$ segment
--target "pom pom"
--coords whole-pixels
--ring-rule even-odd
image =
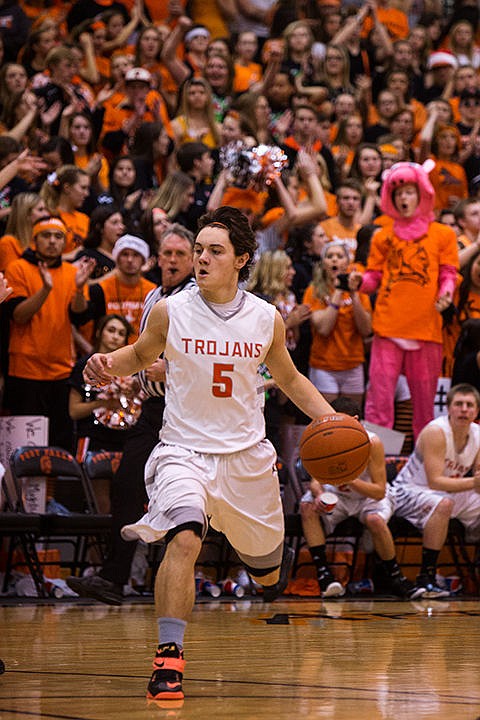
[[[220,153],[220,161],[222,168],[228,169],[228,180],[230,184],[243,189],[251,188],[260,191],[273,182],[274,178],[279,176],[288,163],[288,158],[281,148],[275,146],[261,145],[251,148],[246,146],[240,141],[235,141],[221,148]]]

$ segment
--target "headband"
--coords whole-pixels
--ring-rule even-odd
[[[49,230],[56,231],[61,231],[65,235],[67,234],[67,230],[64,224],[61,219],[53,217],[47,217],[36,222],[33,227],[32,232],[32,237],[34,238],[41,232]]]
[[[323,247],[321,251],[321,257],[322,261],[324,259],[328,250],[332,247],[336,246],[341,247],[348,258],[350,257],[350,253],[348,245],[346,241],[337,239],[335,239],[327,242]]]
[[[391,144],[386,144],[380,145],[379,148],[381,153],[389,153],[395,155],[399,155],[399,151],[396,147]]]
[[[93,31],[101,29],[106,29],[107,26],[106,25],[103,21],[99,20],[97,20],[90,25],[90,29]]]
[[[154,219],[156,218],[169,219],[168,216],[167,212],[161,208],[155,207],[153,208],[152,209],[152,215]]]
[[[198,37],[204,37],[208,39],[210,38],[210,32],[206,28],[202,27],[198,27],[192,29],[185,34],[184,41],[189,42],[194,39]]]

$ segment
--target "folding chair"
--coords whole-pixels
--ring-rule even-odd
[[[105,501],[105,497],[109,495],[111,484],[118,468],[122,457],[122,452],[108,451],[87,451],[82,466],[87,480],[89,484],[89,489],[94,501],[96,512],[100,512],[108,514],[110,510]]]
[[[40,532],[38,541],[46,544],[65,545],[72,548],[72,558],[61,558],[60,566],[69,568],[72,574],[89,566],[87,554],[90,547],[95,547],[103,558],[110,526],[110,516],[96,512],[94,499],[87,480],[81,467],[69,452],[59,447],[22,446],[16,449],[10,457],[10,468],[17,498],[17,511],[26,512],[22,494],[22,478],[46,478],[52,490],[56,503],[51,510],[40,514]],[[54,511],[57,507],[61,510],[62,505],[67,509],[65,515]]]
[[[300,567],[311,563],[299,562],[300,551],[304,541],[301,517],[299,510],[302,496],[309,487],[311,478],[305,469],[299,456],[293,465],[293,471],[291,479],[292,487],[296,500],[294,513],[287,513],[285,517],[286,535],[295,550],[295,558],[292,574],[294,578]],[[358,557],[359,543],[364,531],[364,527],[357,518],[349,517],[337,524],[334,531],[326,537],[327,546],[334,554],[340,545],[346,546],[352,553],[351,562],[334,560],[328,563],[332,566],[342,566],[347,568],[348,574],[348,583],[352,580],[354,575]]]
[[[7,485],[2,477],[0,485],[6,500],[6,508],[0,511],[0,537],[8,540],[5,573],[1,592],[6,592],[14,565],[14,551],[19,547],[22,552],[23,558],[33,580],[39,597],[44,597],[48,595],[44,585],[42,568],[39,561],[35,543],[41,532],[41,520],[40,515],[32,513],[28,514],[15,509],[17,505]]]

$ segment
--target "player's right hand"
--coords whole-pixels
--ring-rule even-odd
[[[100,386],[110,384],[113,376],[110,371],[112,364],[112,360],[107,354],[95,353],[88,360],[83,372],[83,376],[84,380],[87,384]]]

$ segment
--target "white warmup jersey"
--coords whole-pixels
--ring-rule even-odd
[[[256,369],[265,359],[273,339],[275,310],[274,306],[245,291],[239,309],[224,320],[204,301],[198,288],[192,288],[167,298],[169,325],[164,356],[166,360],[166,406],[160,438],[162,443],[177,445],[197,452],[219,454],[233,453],[253,446],[265,438],[265,426],[263,412],[264,396],[262,380]]]
[[[460,454],[455,449],[452,430],[447,416],[440,416],[428,424],[440,427],[445,435],[446,443],[446,453],[443,474],[448,477],[464,477],[472,467],[477,454],[480,448],[480,426],[474,423],[470,426],[468,440],[466,445]],[[428,487],[428,483],[422,456],[421,458],[416,449],[395,479],[395,486],[406,483],[414,485]]]

